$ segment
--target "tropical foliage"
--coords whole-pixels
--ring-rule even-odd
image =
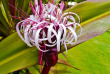
[[[68,52],[66,53],[63,51],[65,51],[64,46],[61,47],[62,51],[67,55],[64,57],[60,52],[59,54],[59,58],[60,58],[57,65],[55,67],[51,68],[50,74],[71,74],[75,73],[80,74],[109,74],[110,72],[110,59],[109,61],[110,55],[110,31],[108,31],[110,28],[110,1],[108,0],[107,1],[99,2],[88,2],[86,1],[78,4],[64,11],[64,12],[68,12],[69,11],[77,13],[80,17],[81,19],[81,23],[80,23],[83,29],[83,33],[82,34],[79,38],[77,43],[73,45],[67,45],[68,47]],[[36,47],[31,47],[33,48],[28,47],[20,38],[17,34],[15,29],[16,25],[16,23],[20,21],[20,20],[17,19],[16,16],[19,18],[25,16],[27,16],[27,18],[29,14],[32,14],[31,9],[29,5],[29,0],[6,0],[0,0],[0,36],[1,40],[0,45],[0,73],[3,74],[10,73],[19,70],[18,72],[24,74],[27,72],[27,74],[30,72],[33,74],[40,74],[40,67],[38,64],[38,51]],[[81,32],[80,31],[79,27],[78,29],[77,27],[77,33]],[[69,61],[69,62],[64,58],[66,57],[67,57]],[[33,4],[35,3],[33,2],[32,2]],[[15,1],[15,5],[14,2],[14,1]]]

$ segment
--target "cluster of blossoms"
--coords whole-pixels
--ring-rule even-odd
[[[16,29],[18,34],[25,43],[30,47],[36,46],[40,51],[45,52],[50,51],[50,49],[42,49],[42,47],[46,47],[49,48],[53,47],[57,47],[57,50],[59,53],[61,45],[64,44],[66,51],[67,51],[66,43],[67,44],[75,44],[77,42],[77,38],[81,35],[82,29],[79,23],[80,23],[80,19],[78,15],[72,12],[68,12],[63,14],[62,9],[63,11],[64,6],[64,2],[61,2],[60,7],[60,8],[56,5],[52,4],[48,2],[47,4],[42,4],[42,1],[40,0],[40,4],[39,5],[37,0],[35,0],[35,6],[34,8],[30,2],[30,5],[33,12],[33,15],[30,15],[30,17],[23,20],[18,23],[17,24]],[[79,26],[81,30],[80,34],[78,35],[76,32],[76,27]],[[78,18],[78,22],[76,22],[75,18]]]

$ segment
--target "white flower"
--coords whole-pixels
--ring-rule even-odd
[[[31,3],[30,4],[31,7],[34,14],[35,15],[30,15],[30,17],[21,21],[18,23],[17,24],[16,29],[18,34],[25,43],[30,47],[36,46],[40,51],[44,52],[51,51],[46,48],[47,47],[55,47],[56,45],[58,53],[60,50],[61,45],[64,44],[66,51],[67,51],[66,43],[67,44],[74,44],[76,43],[78,38],[81,34],[81,32],[78,36],[77,33],[74,31],[76,31],[76,27],[79,26],[81,30],[82,33],[82,29],[79,23],[80,23],[80,19],[78,15],[72,12],[68,12],[63,14],[62,9],[63,11],[64,3],[65,2],[61,2],[60,7],[60,8],[57,6],[48,2],[48,4],[42,4],[42,1],[40,0],[40,5],[38,5],[38,1],[36,0],[35,1],[35,10]],[[78,24],[76,21],[74,17],[74,16],[78,18]]]

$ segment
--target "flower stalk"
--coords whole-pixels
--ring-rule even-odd
[[[41,74],[48,74],[51,67],[56,65],[56,64],[58,60],[58,52],[56,51],[51,51],[47,52],[44,54],[45,58],[45,64],[43,70]]]

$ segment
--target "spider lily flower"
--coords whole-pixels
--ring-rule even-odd
[[[61,45],[64,44],[66,51],[67,51],[66,43],[67,44],[74,44],[76,43],[78,38],[81,34],[82,33],[82,29],[79,23],[80,23],[80,19],[78,15],[76,13],[70,12],[64,13],[62,12],[64,7],[64,2],[61,2],[60,7],[60,9],[57,5],[53,5],[55,4],[49,2],[46,4],[42,4],[42,0],[40,0],[40,4],[38,6],[38,2],[39,1],[35,0],[35,7],[30,3],[31,8],[33,12],[33,15],[31,15],[27,18],[17,23],[16,29],[18,34],[25,43],[30,47],[36,46],[38,49],[39,50],[43,52],[51,51],[51,49],[46,49],[49,48],[55,47],[57,48],[57,52],[61,51],[60,50]],[[75,33],[77,26],[79,26],[81,30],[80,34]],[[76,22],[76,17],[78,20],[78,22]]]

